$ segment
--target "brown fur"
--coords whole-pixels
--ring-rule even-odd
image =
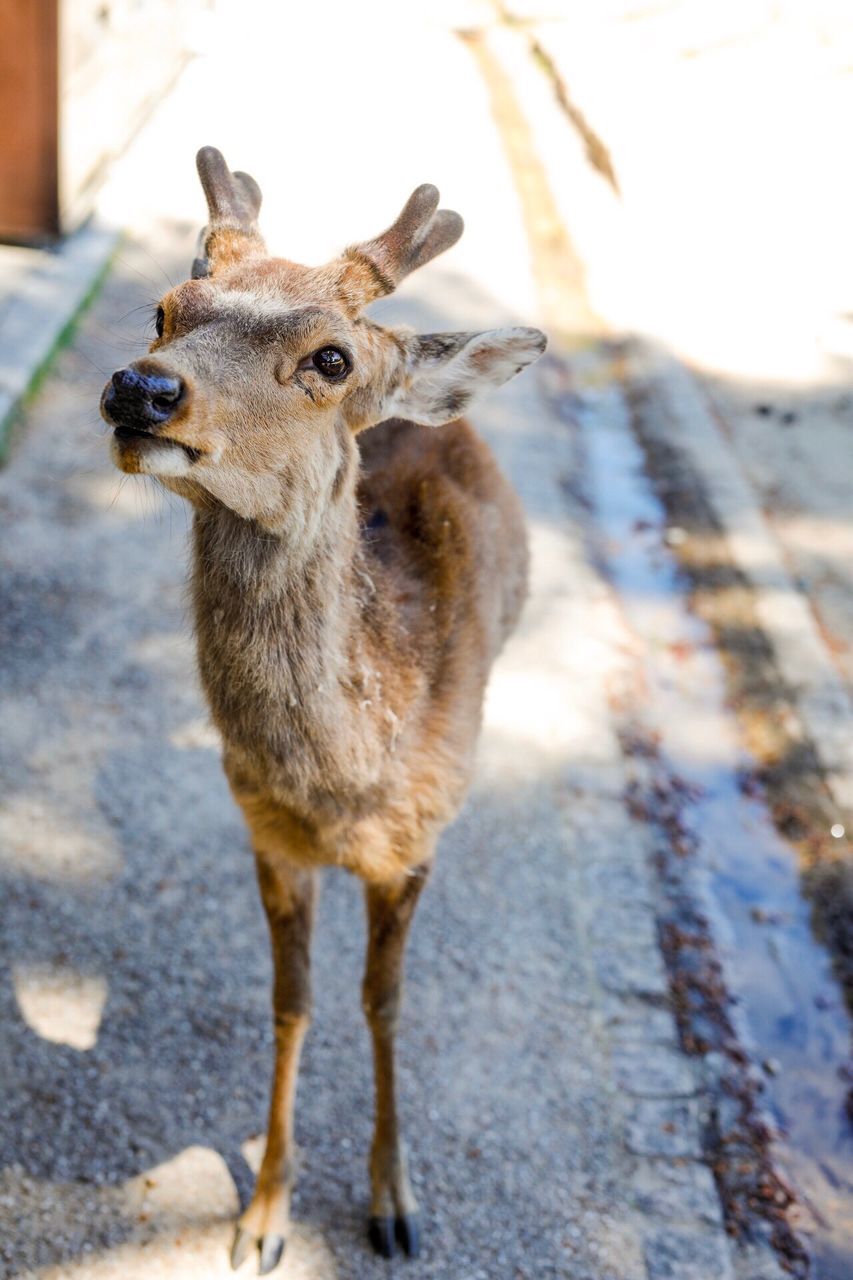
[[[257,1239],[264,1270],[286,1233],[292,1162],[292,1113],[298,1057],[311,1009],[308,955],[316,868],[334,864],[360,875],[366,885],[370,939],[363,1001],[373,1035],[377,1078],[377,1125],[371,1161],[373,1219],[405,1219],[404,1246],[412,1252],[413,1200],[394,1107],[393,1046],[406,932],[441,830],[457,811],[470,780],[483,696],[491,664],[518,617],[525,593],[527,554],[521,507],[485,444],[464,420],[432,427],[386,415],[408,407],[425,422],[447,421],[483,382],[500,383],[539,354],[545,342],[535,330],[500,330],[491,335],[434,335],[426,339],[381,328],[357,314],[382,281],[395,281],[457,237],[462,221],[438,211],[434,188],[420,188],[389,232],[317,271],[266,256],[254,222],[261,195],[250,179],[233,177],[210,149],[202,169],[211,215],[198,275],[163,298],[164,332],[135,370],[180,378],[186,392],[170,419],[145,434],[116,436],[113,455],[123,470],[152,474],[194,504],[192,588],[201,680],[224,744],[224,770],[249,828],[274,949],[277,1056],[267,1151],[253,1202],[241,1220],[234,1260]],[[311,355],[329,344],[348,353],[352,369],[340,384],[322,378]]]

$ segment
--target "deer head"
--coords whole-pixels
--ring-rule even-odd
[[[547,340],[539,330],[524,328],[417,336],[407,330],[382,327],[360,314],[370,301],[393,291],[404,277],[455,243],[464,228],[459,214],[438,209],[438,190],[426,184],[412,194],[396,221],[381,236],[351,247],[327,266],[311,268],[268,256],[256,224],[262,193],[249,175],[229,171],[221,153],[209,146],[198,153],[197,164],[210,215],[189,280],[167,293],[156,310],[156,337],[147,356],[116,372],[102,394],[101,413],[114,430],[111,456],[122,471],[152,475],[198,505],[219,503],[275,532],[305,531],[341,489],[341,476],[355,469],[355,433],[384,419],[397,417],[435,426],[457,419],[478,393],[508,380],[543,353]]]

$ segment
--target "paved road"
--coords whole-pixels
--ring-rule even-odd
[[[184,591],[186,513],[153,489],[120,480],[109,464],[95,405],[104,376],[142,348],[150,303],[185,271],[200,210],[190,160],[199,142],[216,142],[233,163],[256,173],[268,193],[266,225],[272,247],[309,262],[387,223],[414,184],[433,179],[467,218],[466,240],[378,312],[428,330],[538,321],[538,307],[519,204],[475,60],[432,5],[429,19],[374,8],[255,30],[252,61],[234,57],[253,9],[242,7],[237,33],[226,26],[137,145],[123,198],[130,232],[104,290],[32,405],[9,467],[0,477],[0,643],[2,962],[0,1258],[9,1277],[224,1276],[231,1219],[256,1167],[271,1063],[267,941],[242,825],[227,793],[195,678]],[[466,810],[446,838],[413,932],[400,1070],[416,1186],[425,1210],[425,1256],[405,1269],[412,1278],[555,1277],[583,1280],[722,1280],[735,1274],[700,1136],[708,1106],[695,1065],[679,1052],[656,933],[648,828],[623,805],[626,773],[611,712],[612,691],[631,677],[624,622],[589,550],[586,507],[573,482],[577,454],[544,380],[530,374],[495,397],[476,419],[522,492],[529,514],[534,554],[533,592],[521,630],[501,662],[490,694],[477,781]],[[316,943],[317,1010],[301,1077],[296,1134],[305,1154],[284,1274],[321,1280],[388,1275],[363,1242],[370,1087],[368,1044],[358,1005],[363,928],[357,884],[327,875]]]

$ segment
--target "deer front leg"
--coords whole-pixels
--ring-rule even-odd
[[[408,1256],[415,1257],[419,1254],[420,1238],[417,1204],[409,1182],[405,1146],[399,1134],[395,1095],[394,1042],[400,1007],[404,950],[409,926],[430,867],[424,864],[411,873],[387,884],[367,884],[368,945],[362,1004],[372,1034],[376,1093],[375,1129],[370,1158],[371,1200],[368,1235],[372,1247],[383,1257],[393,1257],[396,1241]]]
[[[231,1253],[231,1267],[238,1268],[255,1246],[259,1251],[259,1275],[273,1270],[283,1255],[289,1222],[290,1201],[294,1178],[293,1110],[300,1053],[310,1019],[310,946],[316,891],[316,873],[289,866],[285,861],[255,852],[259,884],[271,934],[274,970],[273,1004],[276,1052],[266,1147],[253,1199],[239,1221]]]

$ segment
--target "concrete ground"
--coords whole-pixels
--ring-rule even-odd
[[[491,6],[325,6],[319,15],[270,17],[267,5],[226,6],[207,48],[136,143],[104,209],[127,233],[103,290],[27,411],[0,482],[0,724],[0,917],[0,1079],[0,1275],[46,1279],[226,1276],[231,1223],[259,1160],[271,1063],[267,939],[242,823],[228,795],[196,681],[184,588],[187,518],[179,503],[112,470],[96,405],[104,379],[145,347],[159,293],[186,273],[202,208],[191,157],[207,141],[261,180],[270,249],[313,263],[388,223],[415,184],[430,179],[467,219],[464,240],[376,311],[427,331],[553,321],[526,200],[477,53],[453,31],[492,23]],[[569,357],[558,343],[549,363],[496,394],[475,417],[527,503],[533,550],[533,592],[520,630],[499,664],[490,690],[476,784],[461,818],[443,838],[437,869],[414,924],[401,1051],[401,1092],[426,1233],[422,1260],[389,1265],[371,1257],[364,1239],[371,1106],[369,1049],[358,1003],[364,928],[357,884],[341,875],[326,876],[315,949],[317,1009],[302,1068],[296,1125],[303,1161],[283,1275],[323,1280],[402,1274],[464,1280],[509,1276],[585,1280],[773,1280],[782,1274],[763,1234],[732,1244],[709,1160],[708,1131],[719,1129],[714,1064],[681,1051],[659,939],[661,839],[675,840],[631,801],[643,762],[626,742],[626,724],[639,709],[683,773],[706,785],[739,769],[739,742],[713,641],[689,631],[684,586],[621,580],[614,566],[639,529],[658,567],[684,532],[658,507],[636,461],[626,390],[606,342]],[[774,1017],[791,990],[758,962],[742,984],[766,989]],[[725,819],[749,834],[767,815],[739,804]],[[825,1153],[805,1152],[796,1168],[807,1183]],[[825,965],[819,994],[836,993]]]

